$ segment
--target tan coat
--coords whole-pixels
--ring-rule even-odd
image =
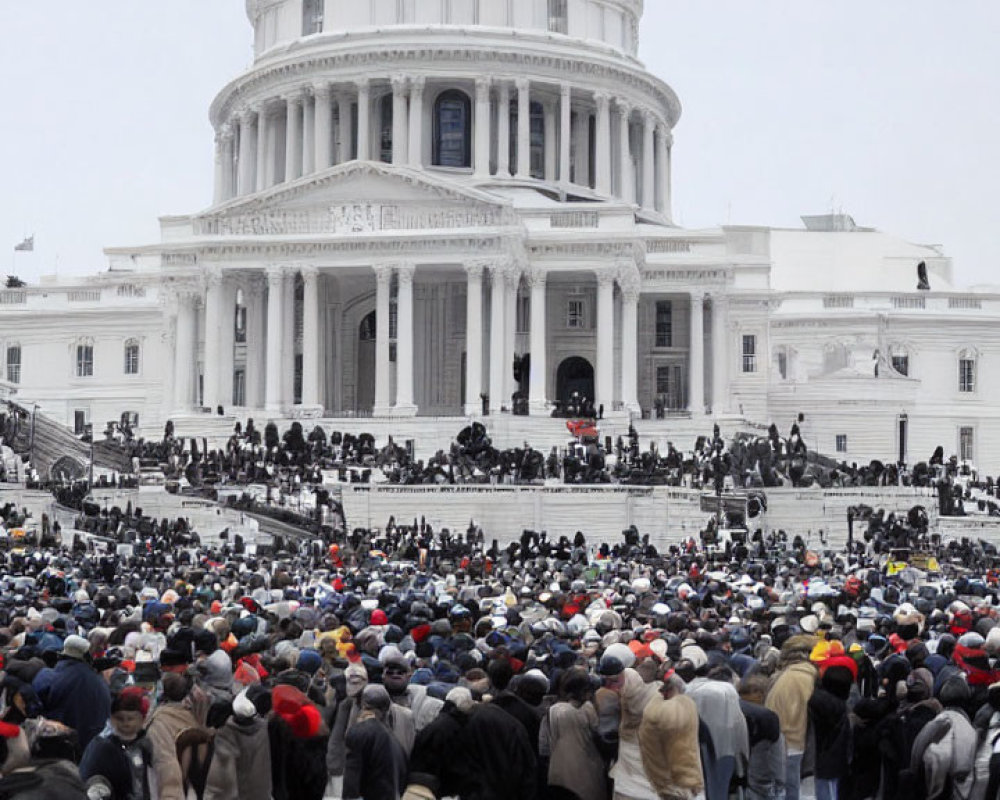
[[[671,797],[698,794],[704,785],[698,737],[699,723],[697,708],[692,700],[684,695],[676,695],[668,700],[658,697],[649,703],[644,713],[638,734],[643,766],[650,783],[660,797]]]
[[[593,735],[597,728],[598,718],[593,705],[589,702],[579,707],[569,702],[557,702],[550,709],[542,723],[539,736],[541,754],[550,756],[548,774],[549,785],[565,788],[582,800],[603,800],[607,795],[605,783],[606,774],[603,761],[593,741]]]
[[[179,703],[167,703],[156,708],[151,717],[147,729],[147,737],[153,746],[153,768],[159,790],[159,800],[185,800],[182,770],[176,754],[176,737],[185,729],[202,727],[193,713],[186,705]]]
[[[817,674],[816,670],[808,661],[801,661],[790,665],[779,674],[766,699],[765,706],[778,715],[788,751],[796,751],[801,752],[805,750],[808,728],[808,703],[814,691]]]

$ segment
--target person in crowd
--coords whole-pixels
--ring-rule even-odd
[[[153,774],[153,747],[145,736],[144,727],[150,705],[149,698],[140,687],[123,688],[112,700],[109,722],[105,729],[88,744],[79,765],[80,777],[89,783],[101,778],[111,792],[109,800],[155,800],[159,796]]]
[[[809,716],[809,701],[815,689],[817,673],[809,658],[815,642],[814,637],[801,635],[789,638],[781,648],[780,671],[766,698],[765,706],[778,716],[787,750],[785,781],[785,800],[799,800],[803,758],[806,750]]]
[[[205,720],[211,700],[195,683],[191,675],[185,674],[168,673],[163,676],[161,701],[152,713],[147,726],[147,738],[153,749],[153,771],[160,800],[186,800],[185,778],[177,752],[176,745],[178,737],[185,732],[205,730]]]
[[[685,683],[677,674],[669,676],[659,687],[659,698],[654,698],[646,705],[638,731],[638,738],[643,766],[656,793],[654,797],[664,800],[693,800],[704,789],[704,778],[700,756],[698,711],[694,701],[685,695]]]
[[[365,687],[361,694],[360,713],[356,722],[347,733],[346,741],[347,753],[343,789],[344,800],[397,800],[406,788],[407,768],[407,755],[384,721],[390,712],[391,700],[386,688],[377,684]]]
[[[545,796],[557,800],[607,800],[606,773],[603,760],[594,743],[594,738],[598,725],[597,713],[591,702],[593,689],[588,671],[582,667],[575,667],[561,675],[559,700],[551,706],[542,722],[540,732],[540,753],[548,759],[548,778]]]
[[[749,676],[741,681],[739,686],[740,706],[746,722],[750,750],[746,783],[748,800],[779,800],[784,797],[784,790],[787,755],[779,717],[764,705],[769,686],[768,678],[759,674]]]

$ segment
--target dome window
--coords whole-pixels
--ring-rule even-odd
[[[438,96],[434,107],[433,164],[437,166],[463,168],[471,167],[471,105],[469,97],[461,91],[449,90]]]

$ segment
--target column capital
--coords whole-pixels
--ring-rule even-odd
[[[674,137],[672,131],[664,123],[659,127],[662,144],[667,148],[671,148],[674,142]]]
[[[426,76],[420,75],[418,76],[414,76],[410,81],[411,94],[419,95],[423,93],[426,83]]]
[[[242,106],[236,113],[236,117],[242,125],[248,125],[255,121],[258,115],[257,109],[249,106]]]
[[[620,114],[626,118],[630,118],[635,107],[631,103],[624,99],[618,97],[616,104],[619,110]]]
[[[399,74],[395,74],[390,79],[393,95],[397,97],[401,97],[404,96],[407,90],[409,81],[405,75]]]
[[[221,124],[217,135],[220,141],[225,142],[231,142],[234,137],[234,132],[233,127],[229,122]]]
[[[282,99],[290,106],[302,104],[304,102],[306,93],[304,88],[297,88],[283,95],[282,94]]]
[[[416,266],[413,262],[405,261],[396,263],[397,278],[400,283],[412,283],[416,267]]]
[[[382,262],[371,265],[375,274],[378,285],[389,285],[391,281],[396,264],[396,262]]]
[[[689,292],[689,294],[692,303],[699,303],[703,304],[705,300],[708,295],[704,289],[694,289]]]
[[[654,110],[648,107],[640,107],[640,113],[646,126],[654,129],[658,121]]]
[[[270,264],[265,267],[266,279],[269,285],[280,284],[284,277],[286,270],[285,264]]]
[[[488,76],[480,76],[476,78],[475,83],[477,98],[485,98],[485,96],[490,90],[492,83],[492,78]]]
[[[328,82],[319,82],[311,86],[312,92],[317,100],[328,100],[332,97],[333,93],[332,85]]]
[[[598,90],[593,93],[593,98],[599,109],[605,112],[607,111],[610,103],[611,97],[610,93],[602,90]]]
[[[207,265],[202,272],[203,279],[206,289],[213,289],[221,287],[223,283],[224,277],[222,269],[217,265]]]
[[[356,89],[360,93],[366,93],[370,91],[370,78],[361,78],[355,82]]]
[[[467,274],[469,279],[474,280],[481,280],[484,272],[490,269],[492,261],[486,259],[476,259],[464,263],[463,267]]]
[[[560,94],[563,99],[567,100],[571,99],[571,94],[572,90],[569,83],[562,83],[560,86]]]
[[[531,289],[540,288],[545,288],[547,281],[547,271],[539,267],[533,267],[525,270],[525,279]]]
[[[526,77],[520,77],[515,80],[515,85],[519,93],[526,92],[530,91],[530,87],[531,83],[530,79]]]
[[[616,272],[614,270],[606,268],[599,268],[594,270],[599,287],[613,286],[617,276]]]
[[[319,270],[317,266],[310,264],[303,264],[298,267],[298,271],[304,282],[315,282],[319,274]]]

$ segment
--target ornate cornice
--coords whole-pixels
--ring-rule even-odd
[[[482,47],[450,47],[433,43],[423,46],[379,48],[374,40],[370,50],[322,54],[303,53],[297,60],[255,68],[225,87],[213,104],[210,114],[213,121],[229,118],[242,102],[260,103],[261,96],[281,95],[297,82],[312,84],[318,80],[345,82],[357,81],[362,72],[385,72],[387,64],[406,74],[418,72],[434,76],[437,67],[445,67],[453,75],[456,62],[470,65],[468,78],[490,80],[482,74],[484,53],[488,53],[491,72],[519,71],[529,76],[535,84],[557,84],[566,82],[566,76],[573,76],[573,85],[580,88],[614,90],[633,95],[631,103],[649,102],[654,96],[666,110],[667,121],[672,128],[680,118],[681,108],[678,98],[666,84],[637,66],[611,63],[581,54],[579,58],[551,53],[498,50],[494,45],[484,42]]]

